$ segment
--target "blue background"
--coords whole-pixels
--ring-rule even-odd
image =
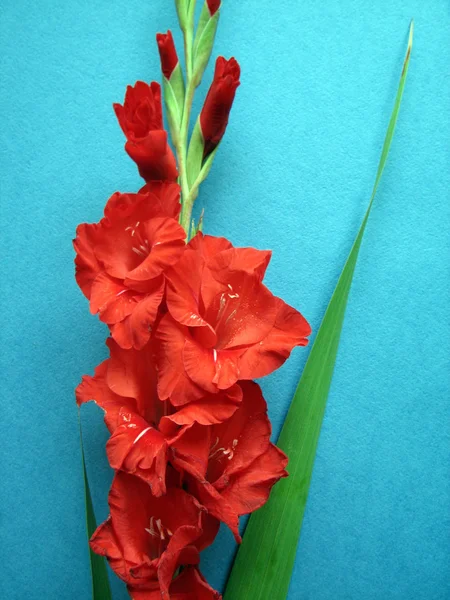
[[[367,204],[403,60],[410,17],[415,17],[415,42],[403,105],[392,150],[362,248],[349,303],[338,360],[323,427],[289,600],[441,600],[450,598],[450,483],[449,470],[450,379],[449,242],[450,204],[450,24],[446,0],[330,0],[327,4],[313,0],[226,0],[214,52],[237,57],[242,67],[242,79],[226,136],[198,202],[206,208],[205,231],[229,237],[236,245],[251,245],[275,251],[267,277],[269,288],[305,313],[316,332]],[[78,222],[98,220],[105,200],[116,190],[134,191],[142,184],[133,164],[123,151],[123,138],[110,104],[122,100],[126,84],[160,77],[154,33],[177,27],[171,0],[36,2],[4,0],[1,27],[1,287],[2,395],[0,595],[11,600],[90,598],[77,418],[72,389],[105,355],[105,327],[88,314],[88,306],[74,282],[71,240]],[[106,498],[111,476],[104,454],[106,433],[99,410],[90,405],[83,412],[89,471],[98,519],[106,517]],[[298,349],[282,369],[262,382],[277,435],[309,349]],[[232,536],[224,530],[215,546],[204,554],[203,568],[212,584],[222,588],[234,549]],[[114,600],[126,599],[125,588],[114,578]],[[198,111],[212,73],[211,65],[195,106]]]

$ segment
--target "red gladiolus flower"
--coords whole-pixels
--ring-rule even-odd
[[[198,443],[196,447],[182,439],[174,444],[172,460],[174,466],[189,474],[187,478],[187,488],[213,516],[227,524],[233,532],[237,540],[240,541],[238,528],[239,516],[252,512],[261,507],[268,499],[272,486],[281,478],[286,476],[287,456],[270,442],[271,426],[267,414],[267,406],[258,385],[253,382],[241,382],[244,395],[241,405],[227,422],[197,432]]]
[[[81,383],[76,390],[77,405],[93,400],[105,413],[105,422],[112,435],[107,444],[107,456],[112,467],[138,476],[148,483],[154,495],[158,496],[166,492],[167,449],[171,442],[157,429],[161,418],[168,409],[167,404],[160,401],[156,394],[156,373],[154,367],[153,348],[150,343],[141,351],[121,349],[114,340],[108,338],[107,343],[111,356],[96,368],[94,377],[84,376]],[[173,432],[177,437],[181,432]]]
[[[210,13],[211,17],[212,16],[219,10],[221,4],[221,0],[206,0],[207,2],[208,9]]]
[[[294,347],[307,344],[310,327],[301,314],[273,295],[261,282],[271,254],[251,249],[235,249],[225,240],[199,234],[190,242],[178,263],[166,272],[167,282],[166,301],[169,312],[160,322],[156,335],[160,343],[158,355],[158,394],[163,399],[169,398],[176,405],[197,399],[203,389],[212,394],[231,389],[237,381],[258,378],[270,373],[282,365]]]
[[[105,422],[111,434],[106,446],[107,455],[111,467],[138,476],[149,484],[155,497],[166,492],[166,469],[169,458],[168,449],[178,443],[195,448],[198,436],[204,435],[197,427],[191,431],[194,422],[206,425],[215,424],[225,421],[238,409],[242,395],[241,387],[236,386],[236,396],[221,394],[207,396],[175,413],[175,407],[168,401],[163,402],[158,398],[156,390],[156,361],[154,344],[150,341],[141,351],[121,349],[111,337],[107,342],[111,356],[97,367],[94,376],[84,376],[76,391],[77,405],[93,401],[105,412]]]
[[[209,586],[197,568],[192,566],[188,566],[173,580],[170,586],[169,591],[170,598],[174,600],[221,600],[222,596]],[[161,593],[158,585],[147,585],[139,587],[135,586],[127,586],[132,600],[161,600]]]
[[[175,47],[173,37],[170,30],[165,34],[158,33],[156,37],[160,56],[162,72],[165,78],[169,80],[179,61]]]
[[[148,340],[164,293],[164,271],[177,261],[185,245],[185,232],[176,219],[179,213],[179,186],[174,183],[156,183],[148,184],[139,194],[114,194],[106,204],[104,219],[95,224],[81,224],[77,229],[77,236],[74,242],[76,253],[76,278],[80,287],[89,300],[92,314],[99,313],[100,319],[109,325],[114,338],[124,348],[142,348]]]
[[[236,90],[240,83],[239,79],[240,75],[240,67],[236,60],[232,58],[227,61],[224,57],[219,57],[216,62],[215,72],[213,82],[209,90],[202,110],[200,116],[200,124],[204,142],[204,155],[205,157],[212,152],[222,139],[228,122],[229,115],[234,99]]]
[[[165,180],[174,181],[178,175],[175,158],[168,142],[167,134],[163,126],[161,95],[161,89],[158,83],[153,82],[149,85],[139,80],[134,87],[128,85],[123,106],[117,103],[113,106],[120,125],[127,139],[125,150],[136,163],[140,174],[146,181],[159,180]]]
[[[115,476],[109,495],[110,517],[96,529],[91,539],[90,544],[93,551],[106,557],[111,567],[120,578],[132,586],[150,584],[159,587],[161,597],[167,598],[173,575],[179,565],[194,565],[199,563],[199,551],[211,543],[217,531],[216,527],[209,530],[208,520],[204,521],[205,511],[193,497],[181,489],[174,487],[168,489],[166,495],[158,498],[152,495],[150,487],[140,479],[119,471]]]

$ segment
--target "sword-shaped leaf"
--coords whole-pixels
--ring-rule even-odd
[[[389,152],[399,111],[409,64],[413,35],[413,23],[411,23],[407,50],[396,98],[386,135],[370,202],[361,226],[339,279],[318,332],[296,391],[277,444],[289,457],[289,477],[280,481],[274,488],[268,503],[251,517],[227,584],[224,600],[286,600],[302,524],[320,431],[333,372],[349,293],[361,243],[373,202]]]

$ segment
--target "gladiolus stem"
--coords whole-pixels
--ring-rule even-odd
[[[187,23],[184,33],[185,62],[186,66],[186,90],[184,106],[179,136],[175,143],[180,177],[180,181],[182,196],[182,212],[180,221],[188,237],[190,220],[193,204],[196,195],[196,191],[192,195],[189,185],[187,173],[187,159],[188,137],[189,124],[192,105],[195,89],[195,84],[193,80],[193,59],[192,54],[193,44],[194,16],[196,0],[191,0],[189,7]]]

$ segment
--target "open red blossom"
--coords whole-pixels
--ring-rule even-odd
[[[176,569],[181,565],[194,565],[199,563],[199,551],[211,543],[217,532],[216,524],[211,522],[205,511],[193,497],[180,488],[172,487],[168,489],[166,495],[158,498],[153,495],[149,486],[142,480],[119,471],[115,475],[109,495],[110,516],[93,534],[90,544],[93,551],[106,557],[111,567],[122,580],[133,586],[151,584],[158,586],[161,598],[169,598],[169,588]]]
[[[219,9],[221,5],[221,0],[206,0],[209,12],[212,17]]]
[[[110,357],[97,367],[94,377],[85,376],[76,390],[76,397],[78,405],[93,400],[105,411],[105,421],[111,434],[106,448],[109,461],[112,467],[138,476],[148,483],[154,495],[158,496],[166,492],[167,449],[172,440],[168,440],[159,430],[158,426],[161,418],[168,409],[167,404],[160,401],[156,394],[156,375],[154,367],[153,348],[151,342],[141,351],[121,349],[114,340],[108,338],[107,342],[110,352]],[[183,433],[176,431],[174,437]]]
[[[251,249],[235,249],[224,239],[198,234],[187,247],[179,262],[166,272],[167,281],[166,300],[169,313],[164,316],[155,335],[161,344],[158,354],[158,391],[161,398],[168,398],[176,405],[196,400],[203,389],[212,394],[232,389],[238,380],[246,380],[265,376],[282,365],[294,347],[307,344],[310,328],[303,315],[274,296],[261,282],[271,254]]]
[[[106,447],[108,459],[112,468],[136,475],[149,484],[155,497],[166,492],[166,469],[170,457],[168,449],[185,437],[183,445],[192,447],[191,456],[196,454],[197,437],[203,435],[202,431],[193,427],[194,423],[209,425],[223,422],[235,412],[242,397],[241,387],[237,386],[236,396],[227,398],[220,394],[212,397],[206,397],[176,412],[174,406],[168,401],[163,402],[158,397],[156,389],[155,346],[151,340],[142,350],[123,350],[111,337],[107,342],[111,356],[97,367],[94,376],[84,376],[76,391],[76,398],[79,405],[93,400],[105,413],[105,421],[111,435]]]
[[[179,186],[174,183],[154,182],[146,186],[137,194],[115,194],[108,200],[104,212],[105,216],[99,223],[78,225],[74,246],[76,251],[76,278],[80,287],[89,300],[92,314],[99,313],[100,319],[109,325],[113,336],[123,348],[140,348],[148,341],[164,292],[164,271],[178,260],[185,245],[185,232],[177,220],[180,208],[179,199]]]
[[[200,124],[204,142],[204,157],[210,154],[219,143],[224,135],[237,88],[240,83],[239,79],[240,75],[240,67],[237,61],[233,58],[227,60],[223,57],[218,57],[215,69],[214,78],[208,93],[200,115]],[[215,3],[211,2],[214,9]]]
[[[173,37],[170,30],[165,34],[158,33],[156,37],[160,56],[162,72],[165,78],[169,80],[179,61],[175,47]]]
[[[194,447],[188,438],[180,439],[171,449],[173,465],[186,473],[187,488],[213,516],[225,523],[230,527],[239,542],[239,516],[252,512],[261,507],[268,499],[272,486],[282,477],[286,476],[287,456],[270,442],[271,426],[267,414],[267,406],[258,385],[253,382],[241,382],[244,395],[240,406],[229,420],[221,424],[195,432],[198,442]],[[191,429],[190,436],[195,434]]]
[[[158,83],[153,82],[149,85],[139,80],[134,87],[128,85],[123,106],[117,103],[113,105],[119,123],[127,139],[125,148],[130,157],[136,162],[140,174],[146,181],[159,180],[165,180],[174,181],[178,175],[175,158],[169,145],[167,133],[164,129],[163,124],[161,96],[161,89]]]
[[[222,596],[210,587],[196,566],[188,566],[182,570],[181,574],[174,579],[170,585],[169,590],[170,600],[221,600]],[[142,586],[127,586],[132,600],[161,600],[161,593],[158,584],[150,584]]]

